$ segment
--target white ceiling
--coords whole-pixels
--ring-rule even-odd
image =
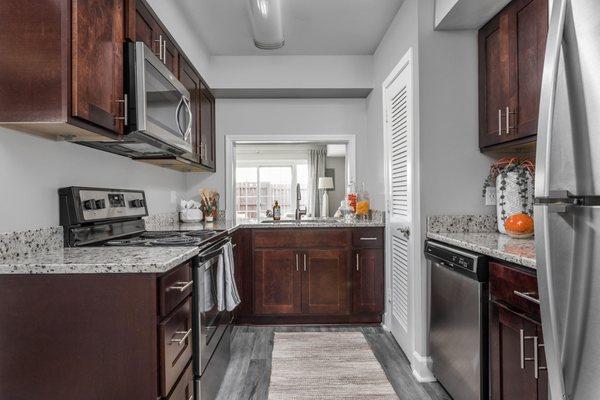
[[[253,43],[248,16],[247,0],[176,0],[177,6],[207,46],[212,55],[372,55],[404,0],[281,0],[285,45],[282,49],[272,51],[258,50]]]

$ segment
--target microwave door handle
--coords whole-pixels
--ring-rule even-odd
[[[185,137],[185,133],[182,128],[179,119],[179,115],[182,107],[184,103],[184,97],[182,96],[176,108],[175,113],[175,118],[177,125],[179,131],[182,137]]]
[[[184,136],[184,140],[187,142],[190,136],[193,122],[193,116],[190,102],[187,98],[183,97],[184,103],[186,107],[188,115],[188,125]]]

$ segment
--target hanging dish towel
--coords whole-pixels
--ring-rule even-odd
[[[235,269],[233,251],[233,246],[230,242],[224,245],[224,269],[225,291],[225,306],[228,312],[234,310],[241,302],[235,281],[234,271]]]

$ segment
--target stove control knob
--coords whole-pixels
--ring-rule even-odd
[[[133,208],[139,208],[144,207],[144,201],[141,199],[135,199],[131,201],[130,202],[130,207]]]
[[[95,204],[97,209],[105,209],[106,207],[106,203],[105,199],[98,199],[100,200],[95,200]]]
[[[95,210],[97,207],[96,201],[93,199],[89,199],[91,200],[85,200],[83,203],[83,208],[86,210]]]

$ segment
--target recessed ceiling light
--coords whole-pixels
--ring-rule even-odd
[[[283,34],[281,9],[280,0],[249,0],[249,12],[251,23],[254,42],[257,48],[267,50],[272,50],[282,48],[285,42]]]

